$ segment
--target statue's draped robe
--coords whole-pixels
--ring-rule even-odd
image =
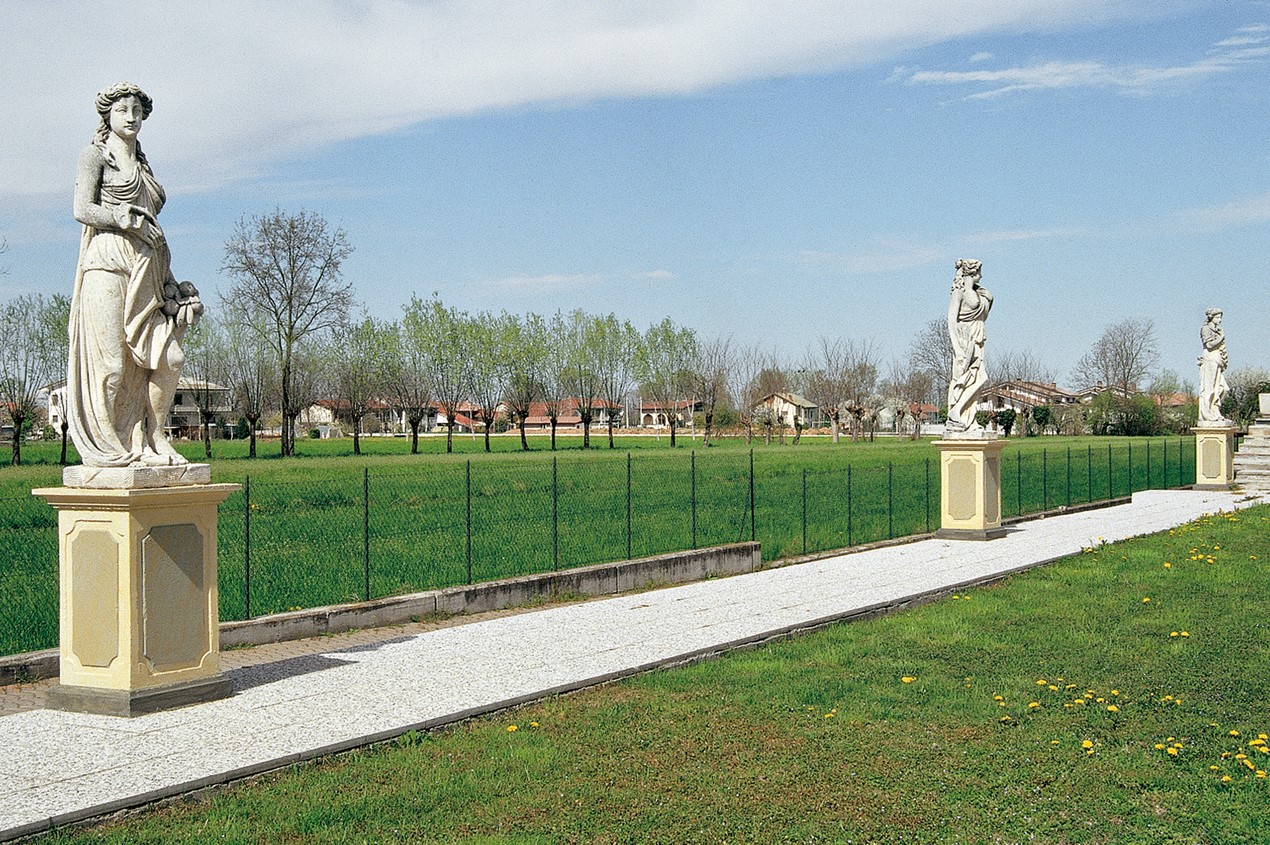
[[[168,346],[175,342],[175,322],[162,315],[163,286],[170,278],[170,255],[165,242],[153,248],[132,233],[84,226],[70,310],[67,385],[67,408],[70,434],[85,466],[125,466],[140,461],[146,441],[144,427],[150,399],[150,373],[167,366]],[[130,179],[123,176],[104,147],[92,145],[83,154],[101,156],[102,180],[98,202],[110,211],[123,203],[132,204],[157,215],[166,199],[162,187],[145,165],[139,165]]]
[[[1200,380],[1198,418],[1200,423],[1212,423],[1225,422],[1220,407],[1222,401],[1228,390],[1228,384],[1224,375],[1227,364],[1227,356],[1223,337],[1218,343],[1219,334],[1206,324],[1201,330],[1201,341],[1205,349],[1198,359],[1200,371]]]
[[[957,352],[954,356],[953,371],[948,391],[948,419],[952,430],[969,430],[975,423],[975,405],[987,381],[987,374],[983,366],[983,360],[986,337],[985,323],[991,306],[990,300],[974,291],[967,291],[960,302],[955,325],[949,328],[957,334]]]

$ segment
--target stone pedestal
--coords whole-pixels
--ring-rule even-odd
[[[986,540],[1004,536],[1005,531],[1001,524],[1001,453],[1006,441],[994,439],[946,439],[933,442],[941,454],[941,524],[935,535],[940,538]]]
[[[1234,467],[1233,462],[1235,425],[1219,425],[1217,426],[1197,426],[1192,429],[1196,439],[1196,482],[1193,489],[1204,490],[1229,490],[1234,484]]]
[[[59,511],[60,603],[60,684],[49,692],[50,707],[125,717],[227,696],[230,682],[219,673],[217,562],[217,505],[239,487],[233,484],[198,484],[185,486],[120,489],[64,487],[33,490]]]

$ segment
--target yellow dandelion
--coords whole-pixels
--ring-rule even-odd
[[[1060,744],[1060,740],[1051,740],[1050,743],[1051,746],[1055,746]]]
[[[1179,636],[1179,632],[1177,631],[1173,631],[1169,634],[1170,638],[1175,638]]]
[[[1221,779],[1222,784],[1223,783],[1230,783],[1232,779],[1229,775],[1224,775]]]
[[[531,721],[530,723],[530,727],[533,728],[537,728],[539,727],[539,723],[535,721]]]
[[[1143,603],[1149,603],[1151,602],[1151,598],[1149,597],[1144,597],[1142,600]]]
[[[1086,700],[1082,698],[1078,698],[1073,701],[1074,704],[1079,705],[1084,705],[1086,702]]]
[[[1255,775],[1258,779],[1263,779],[1267,777],[1267,773],[1263,770],[1256,770]]]
[[[1240,736],[1240,734],[1238,730],[1229,730],[1228,735],[1232,737],[1236,737]]]
[[[1112,704],[1105,708],[1110,712],[1114,713],[1119,712],[1118,705]]]
[[[1003,696],[1002,696],[998,694],[993,696],[993,700],[998,702],[1003,700]]]
[[[1167,569],[1171,569],[1173,565],[1169,562],[1164,562],[1163,564],[1163,568]]]
[[[508,726],[506,730],[510,733],[518,731],[518,726],[514,724]]]
[[[1162,743],[1158,743],[1154,746],[1156,750],[1163,750],[1167,747]]]
[[[913,682],[917,679],[912,676],[905,676],[901,678],[902,683],[908,684]]]
[[[1247,769],[1251,771],[1255,771],[1256,769],[1255,765],[1249,760],[1245,758],[1242,763]]]
[[[1093,742],[1087,739],[1082,741],[1081,747],[1084,749],[1089,749],[1093,748]]]
[[[1040,703],[1037,701],[1033,701],[1028,704],[1029,709],[1034,709],[1040,707]]]
[[[1107,700],[1103,697],[1100,697],[1096,698],[1096,703],[1105,703],[1106,701]]]
[[[823,718],[828,719],[834,718],[835,714],[833,711],[826,713]]]
[[[1009,715],[1005,715],[1000,718],[1000,721],[1003,723],[1007,722],[1012,721],[1011,717]]]
[[[1220,767],[1214,764],[1209,766],[1209,770],[1212,771],[1219,771]]]
[[[1179,749],[1176,747],[1170,747],[1166,749],[1168,755],[1176,757],[1179,753]]]
[[[1114,689],[1112,690],[1111,691],[1111,695],[1114,696],[1119,696],[1120,694],[1119,690]]]
[[[1056,685],[1050,684],[1052,685],[1048,685],[1048,689],[1051,691],[1057,691],[1058,687]]]
[[[1186,638],[1190,636],[1189,632],[1184,630],[1180,632],[1180,636],[1184,638]]]
[[[1047,680],[1043,678],[1036,680],[1035,684],[1039,686],[1044,686],[1048,684]]]

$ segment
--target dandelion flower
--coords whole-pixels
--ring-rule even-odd
[[[1171,569],[1173,565],[1169,562],[1164,562],[1163,564],[1163,568],[1167,569]]]
[[[1223,783],[1230,783],[1232,779],[1229,775],[1224,775],[1221,779],[1222,784]]]
[[[1179,632],[1177,631],[1173,631],[1169,634],[1170,638],[1175,638],[1179,636]]]
[[[510,733],[518,731],[518,726],[514,724],[508,725],[506,730]]]
[[[1044,686],[1048,684],[1047,680],[1043,678],[1036,680],[1035,684],[1039,686]]]
[[[1093,748],[1093,742],[1087,739],[1082,741],[1081,747],[1087,750]]]
[[[1168,755],[1176,757],[1179,753],[1179,749],[1176,747],[1170,747],[1166,749]]]
[[[1000,721],[1003,723],[1007,722],[1012,721],[1011,717],[1009,715],[1005,715],[1000,718]]]
[[[826,713],[823,718],[828,719],[834,718],[835,714],[833,711]]]
[[[1051,684],[1047,686],[1050,691],[1057,691],[1058,689],[1059,688],[1055,685]]]
[[[530,727],[533,728],[537,728],[539,727],[539,723],[535,721],[531,721],[530,723]]]
[[[1240,734],[1238,730],[1230,730],[1228,733],[1229,736],[1236,737],[1240,736]]]
[[[1114,704],[1110,704],[1106,709],[1110,712],[1114,713],[1119,712],[1118,706]]]
[[[999,694],[993,696],[993,700],[998,702],[1003,700],[1003,697]]]
[[[1260,779],[1263,779],[1267,777],[1267,773],[1263,770],[1258,770],[1255,772],[1255,776]]]
[[[1190,635],[1188,631],[1184,630],[1180,632],[1180,636],[1184,638],[1189,637]]]
[[[1214,764],[1209,766],[1209,770],[1212,771],[1218,771],[1220,767],[1218,765]]]
[[[1151,598],[1149,597],[1144,597],[1142,600],[1143,603],[1149,603],[1151,602]]]
[[[1163,750],[1167,747],[1162,743],[1158,743],[1154,746],[1156,750]]]
[[[1040,707],[1040,703],[1037,701],[1033,701],[1028,704],[1029,709],[1034,709]]]
[[[1050,743],[1051,746],[1059,745],[1061,741],[1057,740],[1051,740]]]
[[[1120,694],[1119,690],[1114,689],[1112,690],[1111,691],[1111,695],[1114,696],[1119,696]]]
[[[917,679],[912,676],[905,676],[901,678],[902,683],[908,684],[913,682]]]

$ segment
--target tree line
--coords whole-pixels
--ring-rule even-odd
[[[746,436],[784,439],[787,422],[763,401],[772,394],[795,393],[818,406],[834,440],[874,433],[884,410],[918,437],[924,409],[942,408],[952,365],[952,348],[944,318],[931,319],[914,337],[905,353],[885,363],[871,339],[818,337],[805,351],[740,344],[729,337],[704,338],[668,317],[642,330],[613,314],[468,312],[445,305],[436,293],[425,299],[413,294],[396,321],[358,313],[354,288],[343,276],[343,265],[354,250],[345,233],[314,212],[277,212],[239,220],[224,246],[222,269],[229,281],[214,315],[208,315],[185,337],[187,393],[199,410],[205,453],[211,457],[211,430],[221,409],[214,383],[229,389],[233,415],[244,421],[252,458],[262,421],[278,419],[281,455],[294,455],[299,415],[314,402],[328,399],[344,410],[352,425],[354,452],[360,455],[362,420],[377,406],[389,406],[410,432],[412,454],[418,452],[418,435],[434,408],[446,417],[448,452],[461,407],[476,415],[486,438],[503,420],[518,428],[522,449],[529,449],[525,426],[534,406],[545,410],[554,450],[557,424],[564,411],[578,414],[588,449],[598,410],[622,408],[634,391],[665,413],[672,447],[684,416],[700,413],[706,446],[724,424]],[[1037,408],[1021,421],[1006,413],[997,422],[1022,429],[1119,434],[1160,434],[1161,418],[1142,394],[1195,393],[1192,385],[1158,366],[1158,344],[1151,321],[1130,319],[1108,326],[1069,375],[1076,384],[1108,386],[1107,398],[1080,408]],[[0,305],[0,402],[13,428],[12,463],[21,463],[21,438],[43,415],[49,385],[65,375],[69,298],[29,294]],[[1029,351],[988,349],[989,381],[1054,382],[1054,373]],[[1270,374],[1256,368],[1231,371],[1226,413],[1244,423],[1255,413],[1256,393],[1270,388]],[[606,412],[608,446],[613,447],[615,414]],[[795,443],[805,420],[793,419]],[[62,438],[62,463],[66,462],[66,431]]]

